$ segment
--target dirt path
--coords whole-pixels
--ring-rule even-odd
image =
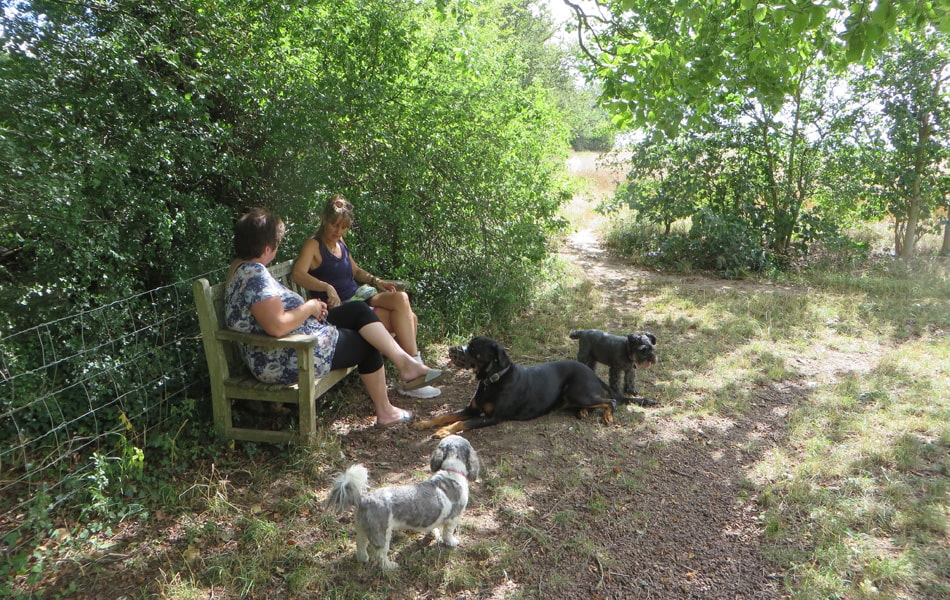
[[[765,388],[756,393],[761,400],[744,418],[735,421],[721,418],[690,421],[661,409],[648,409],[643,423],[634,434],[622,434],[614,441],[615,451],[637,466],[649,465],[649,473],[624,502],[630,502],[622,522],[610,521],[598,523],[615,569],[598,569],[598,582],[588,581],[589,589],[566,595],[567,589],[556,590],[559,597],[577,597],[624,598],[781,598],[781,577],[762,555],[762,531],[758,518],[759,508],[750,500],[744,500],[747,468],[782,439],[787,406],[801,390],[791,387],[783,390]],[[637,280],[655,277],[609,257],[590,228],[572,234],[561,256],[579,266],[594,286],[636,295]],[[634,303],[620,300],[618,311]]]
[[[614,477],[588,483],[615,503],[608,518],[592,521],[589,537],[598,548],[592,561],[586,560],[576,580],[562,582],[548,592],[559,598],[783,598],[781,577],[763,555],[759,507],[749,498],[744,487],[749,466],[783,439],[787,407],[801,391],[791,386],[785,390],[765,389],[756,392],[760,401],[740,421],[712,418],[694,422],[662,409],[646,409],[644,418],[635,431],[626,430],[608,438],[587,439],[587,456],[608,456],[606,463],[616,475],[644,469],[648,472],[634,483],[624,482],[618,490]],[[590,157],[577,157],[569,165],[576,174],[601,172],[594,189],[574,200],[572,209],[575,214],[585,214],[576,232],[568,238],[560,254],[564,260],[577,266],[594,288],[612,291],[604,299],[620,314],[640,309],[638,282],[672,278],[636,269],[608,255],[597,236],[604,222],[591,210],[599,195],[612,192],[616,178],[605,177]],[[562,564],[536,565],[536,576],[542,591],[545,569],[557,570]],[[551,431],[551,438],[563,442],[580,441]],[[557,507],[566,501],[552,491],[549,501]],[[696,277],[695,284],[705,286],[711,283]],[[527,438],[517,436],[517,445],[523,447]],[[537,508],[543,514],[558,509]],[[690,284],[679,277],[678,285]]]

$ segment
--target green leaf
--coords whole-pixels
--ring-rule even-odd
[[[886,37],[882,26],[872,22],[865,30],[867,43],[872,46],[876,46],[879,41]]]
[[[856,62],[860,59],[864,52],[865,46],[863,31],[859,30],[852,33],[847,42],[846,57],[849,62]]]
[[[767,6],[759,6],[754,10],[753,16],[754,22],[761,22],[765,17],[767,13]]]
[[[808,29],[815,29],[819,27],[826,17],[828,10],[827,8],[820,5],[814,4],[809,11],[810,19],[810,23]]]
[[[740,8],[744,10],[749,10],[755,8],[758,3],[758,0],[741,0]]]
[[[878,0],[878,4],[871,13],[871,22],[879,27],[883,27],[891,17],[891,13],[893,12],[893,8],[892,3],[888,0]]]
[[[791,30],[794,35],[800,35],[809,26],[810,20],[809,13],[797,13],[792,22]]]

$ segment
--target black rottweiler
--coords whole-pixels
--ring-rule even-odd
[[[502,345],[490,338],[474,337],[466,347],[452,347],[449,352],[451,360],[457,367],[474,369],[478,385],[470,405],[458,411],[415,422],[412,426],[417,429],[439,428],[432,436],[438,438],[463,431],[492,425],[508,420],[530,420],[562,407],[579,409],[581,416],[591,409],[604,408],[604,423],[611,424],[617,399],[611,392],[609,386],[597,377],[593,370],[578,361],[568,360],[553,361],[532,366],[520,366],[513,363]]]

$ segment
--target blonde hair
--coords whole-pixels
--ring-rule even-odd
[[[318,239],[322,239],[324,233],[327,225],[336,225],[342,222],[346,227],[350,227],[355,220],[355,214],[353,205],[341,194],[334,194],[328,200],[321,214],[321,222],[315,236]]]

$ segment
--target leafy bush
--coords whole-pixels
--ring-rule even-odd
[[[266,206],[281,214],[291,227],[283,251],[294,253],[315,228],[318,212],[329,193],[344,193],[356,204],[359,223],[348,239],[360,264],[374,272],[411,282],[424,342],[451,332],[465,332],[510,319],[532,280],[543,275],[547,236],[560,226],[555,213],[565,198],[558,184],[568,133],[557,104],[527,58],[544,50],[529,13],[506,0],[481,3],[456,14],[429,3],[344,2],[288,7],[272,3],[225,0],[209,10],[205,0],[143,0],[113,11],[71,4],[24,3],[0,16],[5,40],[0,69],[0,158],[8,168],[0,172],[0,341],[0,434],[13,443],[0,449],[2,464],[43,480],[46,456],[51,479],[61,479],[75,462],[58,460],[79,438],[84,456],[98,451],[110,465],[103,438],[130,427],[153,443],[176,435],[168,418],[176,394],[199,397],[204,374],[189,280],[206,275],[219,281],[231,255],[231,230],[236,217],[252,206]]]
[[[616,139],[616,129],[610,122],[605,120],[595,126],[590,130],[575,132],[570,142],[573,150],[578,151],[584,151],[607,152],[613,149]]]
[[[607,244],[611,250],[642,264],[652,267],[683,272],[700,271],[711,271],[725,277],[740,277],[765,270],[774,263],[774,258],[761,244],[758,233],[737,220],[719,217],[706,210],[700,210],[692,219],[689,229],[674,228],[668,235],[658,225],[632,220],[618,222],[608,233]]]
[[[701,268],[713,270],[727,277],[735,277],[764,270],[769,263],[769,255],[762,244],[759,233],[737,218],[723,217],[706,210],[702,210],[692,217],[692,226],[688,235],[690,250]]]

